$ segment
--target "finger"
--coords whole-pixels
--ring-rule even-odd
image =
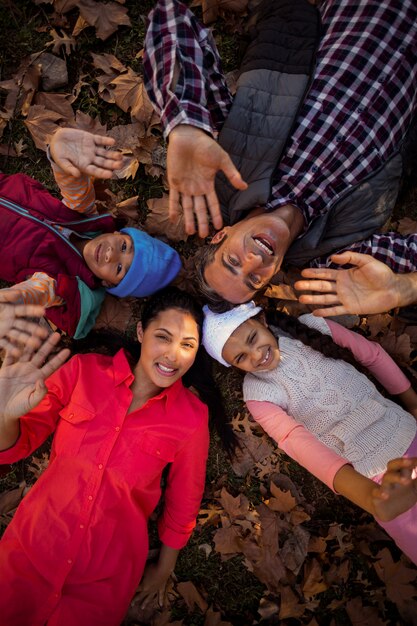
[[[18,290],[14,289],[9,289],[5,288],[7,289],[1,289],[0,292],[0,301],[1,303],[12,304],[19,300],[20,296],[20,294]]]
[[[158,596],[158,603],[160,607],[163,607],[164,603],[164,589],[160,590],[159,589]]]
[[[16,317],[41,317],[44,315],[45,309],[43,306],[39,305],[22,304],[20,305],[16,305],[14,310]],[[40,330],[43,327],[37,326]]]
[[[330,317],[344,315],[351,312],[342,305],[338,305],[340,306],[335,306],[331,307],[316,309],[312,312],[314,316],[319,317]]]
[[[106,156],[98,156],[98,155],[94,157],[93,163],[88,167],[94,167],[97,169],[102,169],[105,171],[110,170],[112,171],[118,169],[122,166],[123,162],[123,158],[117,159],[117,160],[109,158]]]
[[[308,294],[303,294],[298,297],[299,301],[306,304],[317,305],[337,305],[341,304],[339,298],[337,294],[329,293],[323,293],[322,295]]]
[[[76,167],[67,159],[63,158],[63,159],[56,160],[56,164],[66,173],[76,178],[80,177],[81,175],[81,171]]]
[[[63,349],[57,354],[52,357],[40,370],[43,374],[45,378],[47,378],[64,364],[69,357],[71,353],[69,349]]]
[[[323,279],[332,281],[336,281],[339,270],[332,269],[328,268],[306,268],[301,271],[302,276],[306,278],[319,279]]]
[[[108,150],[105,148],[97,148],[96,151],[97,156],[114,161],[123,161],[123,155],[120,151],[116,150],[110,151],[112,150]]]
[[[93,135],[94,143],[98,146],[113,146],[115,143],[115,139],[111,137],[103,135]]]
[[[209,232],[207,207],[206,200],[205,196],[200,195],[194,197],[194,209],[195,215],[197,219],[198,229],[198,233],[201,238],[207,237]]]
[[[321,280],[317,279],[315,280],[300,280],[295,282],[294,286],[296,290],[303,291],[316,291],[323,292],[336,293],[337,287],[335,282],[327,280]]]
[[[41,342],[41,338],[35,335],[29,335],[26,331],[18,330],[12,327],[7,334],[8,340],[18,344],[21,344],[25,346],[25,348],[31,348],[36,349],[40,346]]]
[[[355,265],[361,267],[365,265],[374,260],[372,256],[354,252],[347,251],[342,253],[336,254],[331,255],[331,261],[337,264],[341,265],[348,264]]]
[[[206,200],[207,204],[211,217],[213,225],[216,230],[220,230],[223,226],[223,220],[217,195],[214,189],[206,195]]]
[[[227,153],[224,153],[222,163],[220,168],[228,179],[231,184],[237,189],[243,190],[248,187],[247,183],[243,180],[240,173],[235,166]]]
[[[38,322],[33,322],[28,320],[24,318],[16,318],[13,323],[13,329],[23,332],[30,335],[35,335],[38,337],[46,337],[48,333],[45,327],[40,326]]]
[[[169,219],[172,223],[177,221],[181,211],[180,206],[180,195],[178,191],[172,188],[169,191]]]
[[[413,468],[417,466],[417,457],[411,457],[409,458],[401,457],[399,458],[390,460],[387,465],[387,471],[398,471],[404,468]]]
[[[196,231],[195,225],[195,221],[193,207],[193,197],[182,194],[181,199],[181,204],[183,209],[184,217],[184,225],[186,233],[190,235],[194,234]]]
[[[60,333],[54,333],[49,336],[39,349],[32,357],[32,364],[36,367],[41,366],[60,340]]]
[[[42,380],[37,380],[33,390],[30,394],[28,400],[28,409],[30,410],[37,406],[45,396],[47,392],[47,388]]]
[[[0,339],[0,348],[6,351],[5,356],[3,360],[2,366],[6,366],[11,365],[16,362],[16,359],[20,357],[22,353],[22,349],[7,340],[7,338]]]

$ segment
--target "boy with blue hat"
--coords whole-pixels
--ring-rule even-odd
[[[122,153],[109,150],[115,140],[77,129],[58,129],[53,138],[48,152],[55,178],[63,197],[62,202],[51,196],[39,183],[24,175],[0,176],[0,278],[9,282],[18,283],[8,290],[19,293],[18,303],[40,304],[46,307],[46,316],[59,328],[76,338],[84,337],[93,326],[105,295],[104,287],[109,293],[120,297],[133,296],[140,297],[147,296],[169,284],[177,275],[181,267],[179,256],[170,246],[135,228],[125,228],[115,232],[116,223],[111,215],[99,215],[96,210],[93,177],[110,178],[113,172],[122,166]],[[74,211],[82,214],[80,219],[74,219]]]

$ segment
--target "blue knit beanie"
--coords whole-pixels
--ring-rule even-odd
[[[110,294],[120,297],[134,296],[143,297],[150,295],[168,285],[177,275],[182,266],[178,253],[168,245],[152,237],[146,233],[136,228],[124,228],[119,231],[128,234],[132,239],[134,251],[134,255],[132,263],[126,274],[118,285],[107,290]]]

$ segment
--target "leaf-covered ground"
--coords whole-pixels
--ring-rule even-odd
[[[417,624],[417,569],[399,551],[368,515],[334,495],[283,454],[250,419],[241,401],[239,375],[218,368],[216,376],[234,426],[242,443],[242,451],[231,467],[214,435],[212,441],[205,494],[194,535],[179,560],[164,610],[144,612],[133,602],[124,624],[152,623],[158,626],[169,623],[214,626],[225,624],[351,625]],[[201,242],[193,237],[185,241],[181,223],[172,227],[166,220],[165,149],[160,127],[142,86],[141,61],[146,16],[153,0],[102,2],[91,0],[4,0],[0,16],[0,97],[0,148],[1,172],[24,172],[43,182],[52,192],[57,192],[44,152],[51,134],[59,125],[70,125],[112,135],[127,158],[119,180],[96,188],[101,206],[158,235],[168,237],[182,256],[185,268],[179,284],[191,289],[192,254]],[[417,317],[412,321],[399,313],[344,320],[370,338],[380,342],[414,380],[417,340]],[[239,44],[247,18],[247,0],[194,0],[196,12],[212,25],[231,83],[238,64]],[[47,443],[32,459],[1,470],[0,521],[4,529],[21,499],[48,464]],[[141,303],[119,302],[109,297],[96,327],[133,334]],[[392,225],[405,233],[416,231],[417,199],[410,184],[400,197]],[[291,287],[295,273],[289,270],[282,278],[285,285],[273,288],[268,294],[281,307],[296,314],[307,310],[297,303]],[[155,528],[151,525],[151,559],[159,546]],[[92,339],[87,339],[82,350],[97,349]]]

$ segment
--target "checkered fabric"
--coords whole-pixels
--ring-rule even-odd
[[[308,225],[317,215],[327,212],[331,205],[380,167],[398,148],[415,111],[417,102],[417,3],[413,0],[396,1],[382,0],[330,0],[322,6],[322,20],[324,32],[318,52],[316,70],[304,103],[300,110],[291,139],[275,173],[275,183],[267,209],[274,209],[289,202],[298,206],[302,211]]]
[[[317,55],[316,69],[284,154],[275,172],[271,196],[265,209],[272,210],[289,203],[299,206],[308,225],[318,216],[327,212],[335,202],[376,172],[398,149],[417,108],[417,4],[415,0],[326,0],[320,7],[323,34]],[[221,72],[219,55],[210,32],[201,26],[189,10],[179,0],[159,0],[150,15],[150,26],[146,37],[144,61],[146,86],[150,97],[161,117],[166,137],[177,124],[188,123],[213,134],[219,130],[230,108],[231,97]],[[405,238],[392,233],[373,237],[348,248],[372,254],[389,265],[396,271],[414,271],[417,267],[416,244],[412,237]],[[330,265],[329,260],[322,258],[312,263],[316,266]]]
[[[220,129],[230,109],[232,98],[222,72],[220,58],[211,32],[202,26],[184,4],[176,0],[159,0],[149,16],[149,26],[146,36],[143,62],[145,85],[149,96],[162,121],[165,138],[177,124],[191,124],[215,136]]]

